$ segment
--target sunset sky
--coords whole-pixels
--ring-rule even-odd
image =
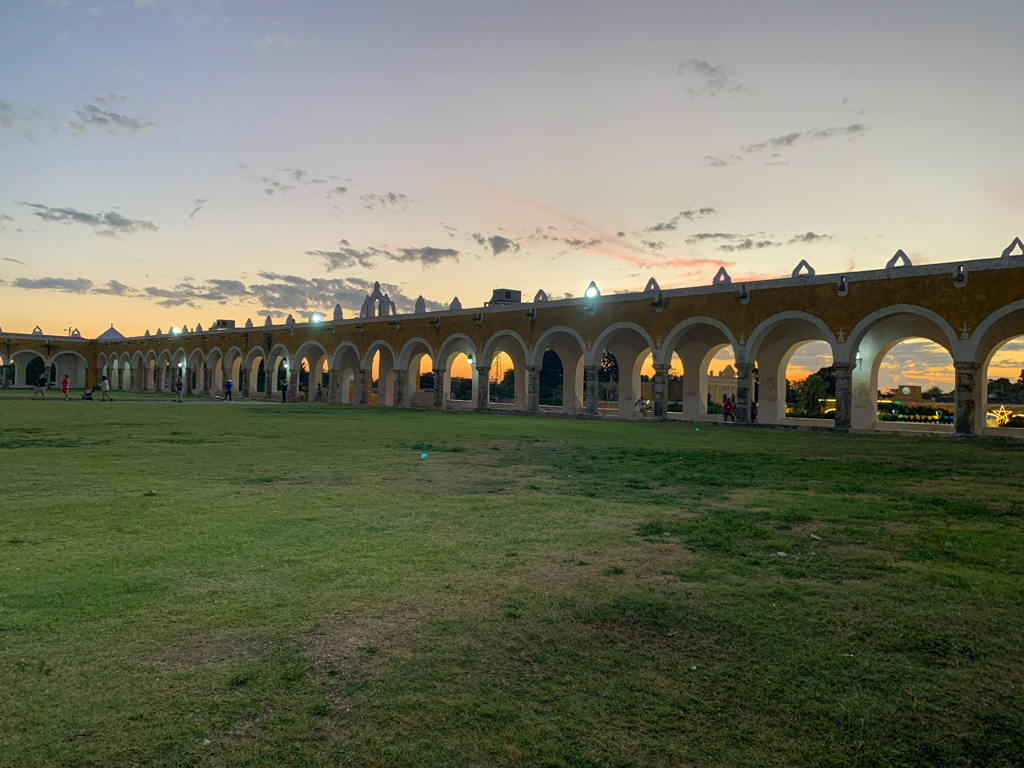
[[[127,335],[228,318],[299,318],[340,305],[350,317],[376,279],[404,311],[422,294],[433,309],[458,296],[465,306],[479,306],[496,286],[577,296],[594,279],[605,293],[641,288],[652,275],[666,288],[708,283],[721,264],[735,276],[783,276],[804,257],[820,272],[878,268],[900,247],[917,263],[993,257],[1024,229],[1024,154],[1021,150],[1024,2],[878,2],[277,2],[216,0],[27,0],[0,8],[0,327],[7,331],[60,333],[73,326],[92,337],[112,324]],[[900,383],[952,382],[948,354],[903,344],[882,375]],[[999,358],[1007,374],[1024,367],[1024,345],[1018,341]],[[807,353],[793,367],[811,371],[831,361]]]

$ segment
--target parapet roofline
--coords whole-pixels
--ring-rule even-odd
[[[660,293],[663,298],[673,298],[758,290],[816,285],[837,285],[844,276],[848,285],[857,282],[947,274],[952,278],[962,266],[966,272],[1020,268],[1024,266],[1024,256],[1008,256],[968,261],[959,261],[913,266],[900,266],[871,270],[808,276],[762,279],[662,290],[602,294],[593,300],[585,297],[484,307],[475,307],[419,313],[398,314],[385,317],[351,318],[340,320],[324,319],[317,323],[312,322],[255,326],[251,328],[213,329],[179,334],[178,337],[221,335],[314,326],[330,327],[374,323],[393,323],[398,320],[426,317],[434,318],[498,314],[529,307],[539,309],[550,307],[589,306],[596,303],[633,301]],[[2,333],[2,337],[69,340],[110,344],[117,342],[175,338],[174,334],[123,337],[114,341],[62,336]]]

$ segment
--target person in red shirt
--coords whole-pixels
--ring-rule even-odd
[[[730,398],[727,395],[723,404],[723,421],[731,421],[735,423],[734,410],[734,405]]]
[[[70,380],[68,375],[65,376],[62,381],[61,386],[61,391],[64,396],[65,400],[70,400],[69,387],[70,389]]]

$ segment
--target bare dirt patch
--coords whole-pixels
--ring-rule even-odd
[[[163,673],[179,672],[239,657],[254,658],[260,656],[264,649],[261,643],[254,640],[244,640],[232,638],[213,638],[204,641],[192,642],[183,641],[179,644],[171,645],[163,645],[149,657],[148,662],[156,671]]]
[[[564,589],[582,582],[591,582],[604,578],[616,578],[635,584],[653,585],[663,588],[674,588],[682,584],[676,574],[694,561],[695,555],[676,541],[670,541],[667,536],[665,541],[650,541],[641,539],[633,543],[598,551],[572,553],[558,561],[539,565],[533,570],[535,578],[548,585]]]

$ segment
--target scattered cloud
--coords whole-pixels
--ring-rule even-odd
[[[348,193],[348,188],[344,186],[339,185],[331,188],[327,192],[327,196],[331,197],[335,195],[344,195]],[[313,183],[317,183],[315,179]]]
[[[195,207],[189,215],[189,219],[193,219],[196,214],[201,210],[202,210],[206,203],[210,201],[211,197],[206,199],[195,199],[194,205]]]
[[[21,265],[26,265],[26,263],[17,259],[12,258],[8,257],[2,257],[2,260],[13,263]]]
[[[626,233],[623,231],[617,231],[616,234],[616,236],[621,237],[626,237]]]
[[[747,156],[767,151],[771,152],[773,158],[779,157],[781,152],[797,145],[822,141],[838,137],[845,137],[849,140],[854,140],[868,131],[869,127],[861,122],[844,126],[793,132],[757,142],[753,142],[740,149],[741,155],[715,156],[709,155],[705,157],[705,165],[711,167],[725,167],[737,164]],[[785,165],[785,161],[771,161],[767,165]]]
[[[507,252],[515,253],[520,250],[520,246],[518,242],[500,235],[496,235],[489,237],[485,237],[479,233],[475,233],[470,236],[481,246],[490,248],[494,256]]]
[[[690,221],[706,217],[707,216],[716,213],[716,208],[708,206],[695,209],[688,209],[680,212],[670,219],[645,228],[645,232],[653,232],[672,231],[676,230],[680,221],[684,219]]]
[[[413,200],[405,194],[389,192],[382,194],[366,194],[361,196],[360,199],[364,203],[364,207],[369,210],[384,209],[395,211],[403,211]]]
[[[561,238],[561,240],[574,250],[583,250],[595,247],[603,242],[603,238],[596,237],[588,240],[576,238]]]
[[[266,185],[264,189],[265,194],[272,196],[278,192],[284,194],[293,189],[294,189],[294,186],[279,182],[272,178],[267,176],[259,177],[259,181]]]
[[[704,158],[706,166],[713,167],[727,167],[741,162],[743,158],[736,155],[732,155],[725,157],[721,157],[708,155]]]
[[[833,240],[833,235],[819,234],[812,232],[808,232],[806,233],[796,235],[789,240],[787,244],[804,243],[810,243],[825,242]]]
[[[120,234],[130,234],[142,230],[157,231],[158,227],[151,221],[137,220],[128,219],[115,211],[103,212],[96,214],[85,213],[69,207],[53,208],[41,204],[24,202],[20,204],[35,209],[34,214],[45,221],[56,222],[68,225],[77,223],[92,227],[97,235],[114,237]]]
[[[458,260],[459,251],[447,248],[425,247],[405,247],[394,249],[383,247],[370,247],[366,249],[359,249],[352,247],[349,241],[342,239],[337,250],[308,250],[305,254],[321,259],[329,271],[359,267],[372,268],[382,259],[400,262],[420,262],[424,268],[436,265],[447,259]]]
[[[120,297],[133,296],[137,295],[138,291],[116,280],[110,280],[106,285],[101,287],[92,289],[90,293],[111,295]]]
[[[44,118],[43,114],[37,110],[21,108],[17,103],[0,100],[0,127],[18,134],[28,140],[33,142],[36,124]]]
[[[99,130],[111,136],[123,131],[128,131],[132,133],[142,133],[156,126],[152,121],[140,116],[132,117],[114,111],[110,106],[129,101],[129,97],[119,96],[113,93],[94,98],[95,103],[86,105],[74,112],[78,119],[67,121],[74,136],[81,137],[91,129]]]
[[[664,249],[668,245],[663,241],[655,241],[641,240],[642,245],[649,250],[654,251],[660,251]]]
[[[82,278],[73,279],[45,277],[36,279],[24,278],[17,278],[10,284],[14,287],[30,290],[48,290],[79,294],[89,293],[93,286],[92,281]]]
[[[757,92],[746,85],[735,80],[731,71],[724,65],[713,65],[706,61],[695,59],[689,59],[678,66],[677,75],[702,81],[700,87],[687,87],[686,91],[692,98],[703,94],[713,97],[725,93],[745,93],[752,96]]]
[[[758,241],[749,238],[736,243],[719,245],[717,250],[725,252],[732,252],[754,250],[780,246],[780,243],[769,240],[762,240]]]
[[[458,260],[459,251],[448,248],[429,247],[399,248],[396,253],[386,253],[386,259],[402,262],[420,262],[424,267],[437,265],[442,261],[448,259]]]
[[[732,233],[722,233],[698,233],[688,236],[685,241],[689,246],[707,240],[735,240],[751,236],[747,235]]]

